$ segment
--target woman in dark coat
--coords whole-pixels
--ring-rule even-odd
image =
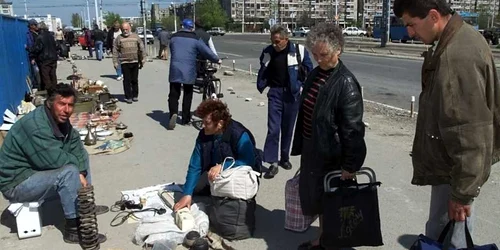
[[[365,129],[363,121],[363,100],[359,83],[354,76],[339,59],[344,43],[342,31],[337,25],[329,23],[319,23],[307,35],[306,46],[312,53],[318,65],[308,76],[303,88],[301,104],[297,120],[292,151],[292,155],[301,155],[301,165],[299,183],[299,191],[303,215],[320,215],[320,235],[323,223],[322,218],[322,208],[323,180],[326,173],[335,170],[342,170],[342,180],[352,180],[355,172],[359,170],[363,164],[366,156],[366,147],[364,139]],[[319,238],[299,245],[299,250],[306,249],[322,249]]]

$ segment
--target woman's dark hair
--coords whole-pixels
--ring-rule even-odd
[[[59,83],[52,87],[47,89],[48,96],[47,101],[50,105],[50,107],[53,103],[57,95],[59,95],[65,98],[73,96],[75,99],[75,103],[77,98],[77,95],[75,89],[70,85],[69,84]]]
[[[210,100],[203,101],[197,108],[195,112],[195,114],[199,117],[203,119],[209,115],[211,115],[211,118],[212,122],[217,123],[222,120],[225,126],[228,124],[231,119],[231,115],[228,108],[226,104],[219,100],[208,99]]]
[[[405,13],[412,17],[417,17],[422,19],[426,17],[431,9],[435,9],[437,11],[443,16],[451,14],[452,10],[446,0],[395,0],[393,6],[393,10],[396,16],[400,18]]]

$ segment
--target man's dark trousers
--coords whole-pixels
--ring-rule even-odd
[[[158,53],[158,58],[162,59],[162,56],[165,49],[169,50],[168,49],[168,43],[167,45],[161,44],[160,43],[159,55]],[[167,53],[167,51],[164,52]],[[164,57],[167,58],[167,56]]]
[[[45,90],[55,86],[57,83],[56,68],[57,70],[57,61],[45,61],[38,63],[40,73],[41,82],[40,86],[40,90]]]
[[[139,64],[137,63],[122,63],[121,66],[123,74],[123,84],[125,99],[129,99],[136,98],[138,97],[139,89],[138,84]]]
[[[271,87],[268,92],[268,131],[264,147],[264,162],[271,163],[275,163],[279,161],[284,162],[289,161],[289,155],[294,127],[300,102],[295,100],[288,88],[280,87]],[[279,151],[280,135],[281,133],[281,147]],[[278,159],[278,152],[280,152],[280,159]]]
[[[182,114],[182,124],[186,124],[190,122],[191,116],[191,108],[193,96],[193,84],[170,83],[170,90],[168,98],[170,117],[174,114],[178,114],[179,99],[181,92],[181,86],[183,91]]]

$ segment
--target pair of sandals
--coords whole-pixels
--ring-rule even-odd
[[[313,243],[312,241],[308,241],[299,245],[298,250],[326,250],[326,248],[325,248],[320,245],[313,245]]]

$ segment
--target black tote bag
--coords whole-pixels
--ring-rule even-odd
[[[338,247],[383,246],[380,220],[377,188],[381,183],[376,181],[375,172],[369,168],[363,167],[355,174],[359,175],[363,174],[369,176],[370,182],[366,183],[359,183],[355,180],[351,181],[340,181],[341,171],[334,171],[327,174],[324,179],[323,214],[323,232],[321,236],[321,245],[324,247]]]

